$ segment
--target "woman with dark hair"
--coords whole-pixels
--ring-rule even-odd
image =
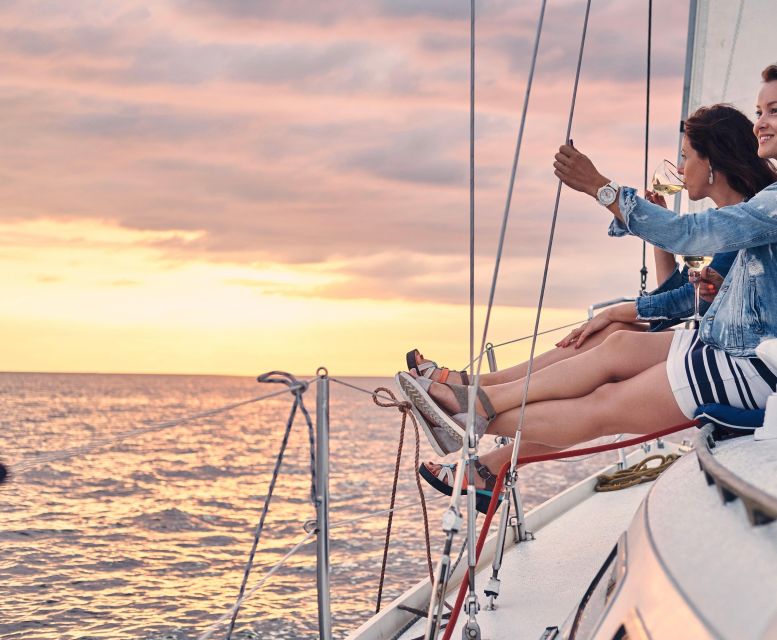
[[[649,333],[618,331],[592,350],[547,367],[531,377],[522,426],[521,456],[566,448],[577,443],[620,432],[643,433],[693,417],[700,404],[715,402],[745,409],[763,408],[767,397],[777,388],[777,374],[754,354],[759,342],[777,337],[777,262],[772,258],[777,250],[777,184],[768,185],[748,201],[681,217],[636,196],[635,189],[620,186],[601,175],[588,158],[569,145],[563,145],[556,156],[555,173],[568,186],[593,196],[613,213],[612,235],[634,234],[666,250],[683,254],[708,255],[723,251],[737,251],[737,257],[699,329]],[[430,438],[446,453],[460,448],[470,387],[440,384],[402,372],[397,379]],[[520,420],[524,380],[478,389],[475,425],[478,434],[512,435]],[[758,97],[758,119],[752,130],[756,137],[758,157],[767,160],[777,158],[777,66],[764,70],[764,83]],[[726,174],[699,153],[686,147],[684,174],[690,190],[704,183],[724,183],[734,192]],[[477,490],[489,489],[503,449],[484,455],[478,464]],[[425,474],[445,493],[450,469],[426,467]],[[708,131],[713,135],[722,127],[714,126]]]
[[[753,123],[740,111],[729,105],[718,104],[699,109],[686,120],[679,172],[685,179],[685,187],[691,200],[711,199],[719,207],[747,200],[776,179],[769,162],[757,156],[758,143],[752,135]],[[655,246],[656,273],[660,286],[633,302],[610,307],[576,329],[556,344],[557,348],[535,357],[532,369],[536,371],[599,345],[609,335],[619,330],[638,331],[661,331],[679,323],[694,312],[694,291],[686,270],[680,271],[673,254]],[[426,359],[416,350],[407,354],[408,369],[439,382],[470,383],[465,372],[451,372]],[[716,255],[708,272],[708,282],[702,285],[701,313],[705,313],[737,254],[733,251]],[[486,386],[515,381],[526,375],[527,362],[509,368],[481,375],[480,384]],[[663,197],[649,191],[645,197],[651,202],[666,206]],[[695,170],[700,161],[704,166],[714,167],[711,174]],[[714,178],[715,172],[719,177],[717,184]],[[690,175],[684,175],[690,166]]]
[[[757,140],[752,136],[753,123],[742,113],[730,105],[719,104],[700,108],[685,121],[685,133],[678,171],[683,177],[690,200],[712,199],[718,207],[735,204],[748,199],[775,180],[775,175],[768,161],[757,156]],[[654,251],[659,286],[647,295],[639,297],[636,301],[610,307],[576,329],[556,344],[557,348],[537,356],[532,367],[535,371],[598,346],[611,334],[619,330],[642,331],[660,331],[675,325],[694,313],[694,288],[688,279],[687,270],[679,270],[673,254],[655,246]],[[426,359],[416,350],[407,354],[407,368],[436,381],[469,384],[466,372],[451,372]],[[736,252],[725,252],[715,256],[709,270],[707,281],[702,287],[701,313],[706,311],[736,256]],[[527,362],[506,369],[481,375],[480,383],[483,387],[519,380],[527,373]],[[661,196],[648,191],[646,198],[651,202],[666,206]]]

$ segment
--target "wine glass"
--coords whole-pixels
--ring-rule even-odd
[[[682,257],[688,269],[688,273],[689,281],[694,285],[694,298],[695,310],[692,319],[698,324],[702,318],[699,312],[700,300],[700,279],[702,269],[710,264],[713,258],[712,256],[688,255]]]
[[[667,160],[663,160],[661,164],[655,170],[651,184],[652,190],[661,195],[673,195],[680,192],[684,187],[684,182],[682,178],[679,174],[676,166],[671,162]]]

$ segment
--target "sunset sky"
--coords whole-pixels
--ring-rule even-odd
[[[325,364],[334,375],[385,375],[402,368],[405,351],[416,346],[442,363],[462,367],[468,356],[468,242],[469,3],[462,0],[342,0],[327,2],[240,0],[10,0],[0,4],[0,142],[0,335],[0,370],[257,374],[275,368],[306,375]],[[497,342],[531,332],[556,188],[551,159],[564,134],[585,1],[550,0],[494,312],[491,340]],[[477,3],[476,184],[478,303],[487,298],[540,1]],[[594,158],[602,171],[625,185],[642,186],[647,3],[640,0],[597,0],[593,5],[573,135],[576,145]],[[637,292],[642,242],[607,238],[608,215],[588,197],[563,191],[542,326],[546,328],[583,318],[590,303]],[[688,2],[655,0],[650,166],[676,156]],[[505,354],[502,364],[525,353],[521,348]]]

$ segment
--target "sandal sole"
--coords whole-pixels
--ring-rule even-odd
[[[414,414],[421,424],[435,451],[440,455],[447,455],[459,450],[463,445],[463,439],[465,435],[464,429],[458,425],[446,414],[440,408],[419,384],[408,373],[400,372],[395,378],[404,397],[411,403]],[[458,445],[457,449],[447,450],[437,439],[434,434],[434,428],[442,429],[450,435]]]
[[[439,492],[448,496],[452,496],[452,487],[435,476],[423,463],[419,468],[419,473],[429,485]],[[478,512],[486,514],[490,505],[493,492],[489,490],[481,489],[476,489],[476,508]],[[462,488],[461,494],[465,496],[468,492],[466,488]],[[501,495],[498,499],[500,503],[502,499]]]

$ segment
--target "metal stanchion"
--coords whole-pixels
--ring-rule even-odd
[[[316,423],[316,494],[315,498],[317,517],[317,584],[319,627],[319,637],[323,640],[332,640],[331,619],[329,540],[329,381],[327,369],[322,367],[317,370]]]
[[[497,365],[495,357],[494,345],[490,342],[485,345],[487,359],[488,363],[490,372],[494,372],[497,371]]]
[[[487,598],[486,610],[495,610],[501,582],[498,577],[502,564],[506,537],[507,527],[512,526],[515,544],[535,539],[533,535],[525,529],[524,511],[521,496],[517,484],[518,479],[517,464],[517,453],[520,442],[521,434],[519,430],[516,434],[511,465],[504,479],[503,494],[495,553],[492,563],[492,574],[484,591]],[[514,515],[510,515],[511,507],[514,511]]]

